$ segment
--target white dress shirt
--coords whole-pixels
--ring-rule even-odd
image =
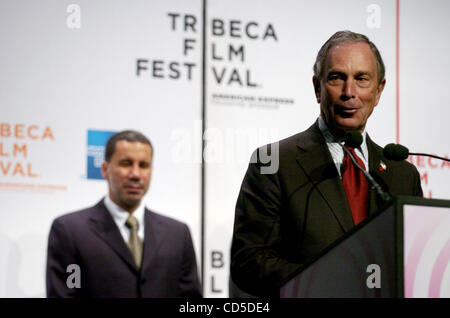
[[[104,200],[105,205],[107,209],[111,215],[119,230],[125,242],[127,243],[129,239],[130,233],[130,229],[126,225],[126,221],[129,215],[129,212],[125,210],[120,207],[110,199],[109,195],[107,195]],[[132,214],[137,220],[139,225],[138,230],[138,235],[142,242],[144,242],[145,225],[144,216],[145,208],[142,200],[138,207]]]
[[[341,167],[343,162],[344,156],[344,151],[340,144],[344,145],[344,141],[340,141],[332,133],[327,126],[324,120],[319,115],[318,122],[319,128],[326,141],[327,145],[340,177],[342,178],[341,171]],[[365,170],[368,171],[368,152],[366,140],[366,131],[363,131],[362,135],[363,139],[361,146],[355,149],[357,155],[363,162],[365,166]]]

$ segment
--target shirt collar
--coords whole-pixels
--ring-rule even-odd
[[[127,219],[129,215],[129,212],[123,209],[110,199],[109,195],[107,195],[104,200],[104,203],[113,218],[116,223],[123,225],[125,225]],[[139,228],[145,224],[144,222],[144,218],[145,206],[142,201],[141,201],[139,205],[136,210],[132,212],[133,216],[138,220],[139,224]]]
[[[341,140],[334,135],[328,127],[325,122],[321,116],[319,116],[318,120],[318,124],[319,128],[327,143],[340,143]],[[362,133],[363,141],[360,147],[358,147],[364,157],[367,161],[368,155],[368,150],[366,140],[367,134],[365,130]]]

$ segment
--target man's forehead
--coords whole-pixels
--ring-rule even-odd
[[[122,156],[129,155],[129,156],[137,154],[144,154],[148,153],[150,155],[152,154],[152,150],[150,146],[150,145],[136,141],[118,140],[115,146],[115,150],[113,154],[119,154]]]
[[[143,143],[139,141],[130,141],[123,139],[122,140],[118,140],[116,143],[116,147],[129,148],[147,148],[147,147],[151,149],[150,145],[146,144],[148,143]]]
[[[341,49],[343,48],[353,50],[366,50],[371,51],[370,45],[368,43],[361,41],[348,41],[344,42],[338,43],[330,47],[328,51],[328,54],[330,54],[330,52],[337,49]]]
[[[346,42],[334,46],[329,50],[327,56],[325,60],[325,68],[327,72],[333,71],[333,69],[338,69],[341,67],[345,67],[348,63],[355,62],[351,65],[360,67],[366,71],[371,71],[374,67],[376,71],[376,60],[374,55],[370,47],[367,43],[363,42]]]

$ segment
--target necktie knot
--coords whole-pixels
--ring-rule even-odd
[[[348,151],[352,152],[352,155],[354,153],[355,149],[352,147],[346,144],[344,145],[345,147]]]
[[[344,146],[352,155],[355,159],[358,164],[364,169],[365,169],[365,164],[357,154],[354,148],[346,144]],[[342,171],[347,167],[351,165],[354,165],[350,162],[352,161],[350,157],[347,152],[344,152],[344,159],[343,164],[341,167],[341,171]]]
[[[132,215],[131,215],[127,218],[126,222],[126,226],[132,230],[136,230],[137,231],[139,227],[139,223],[137,219]]]

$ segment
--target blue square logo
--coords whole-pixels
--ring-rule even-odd
[[[101,166],[104,159],[105,146],[110,137],[116,133],[112,131],[88,130],[87,133],[87,179],[103,179],[103,176],[101,174]]]

